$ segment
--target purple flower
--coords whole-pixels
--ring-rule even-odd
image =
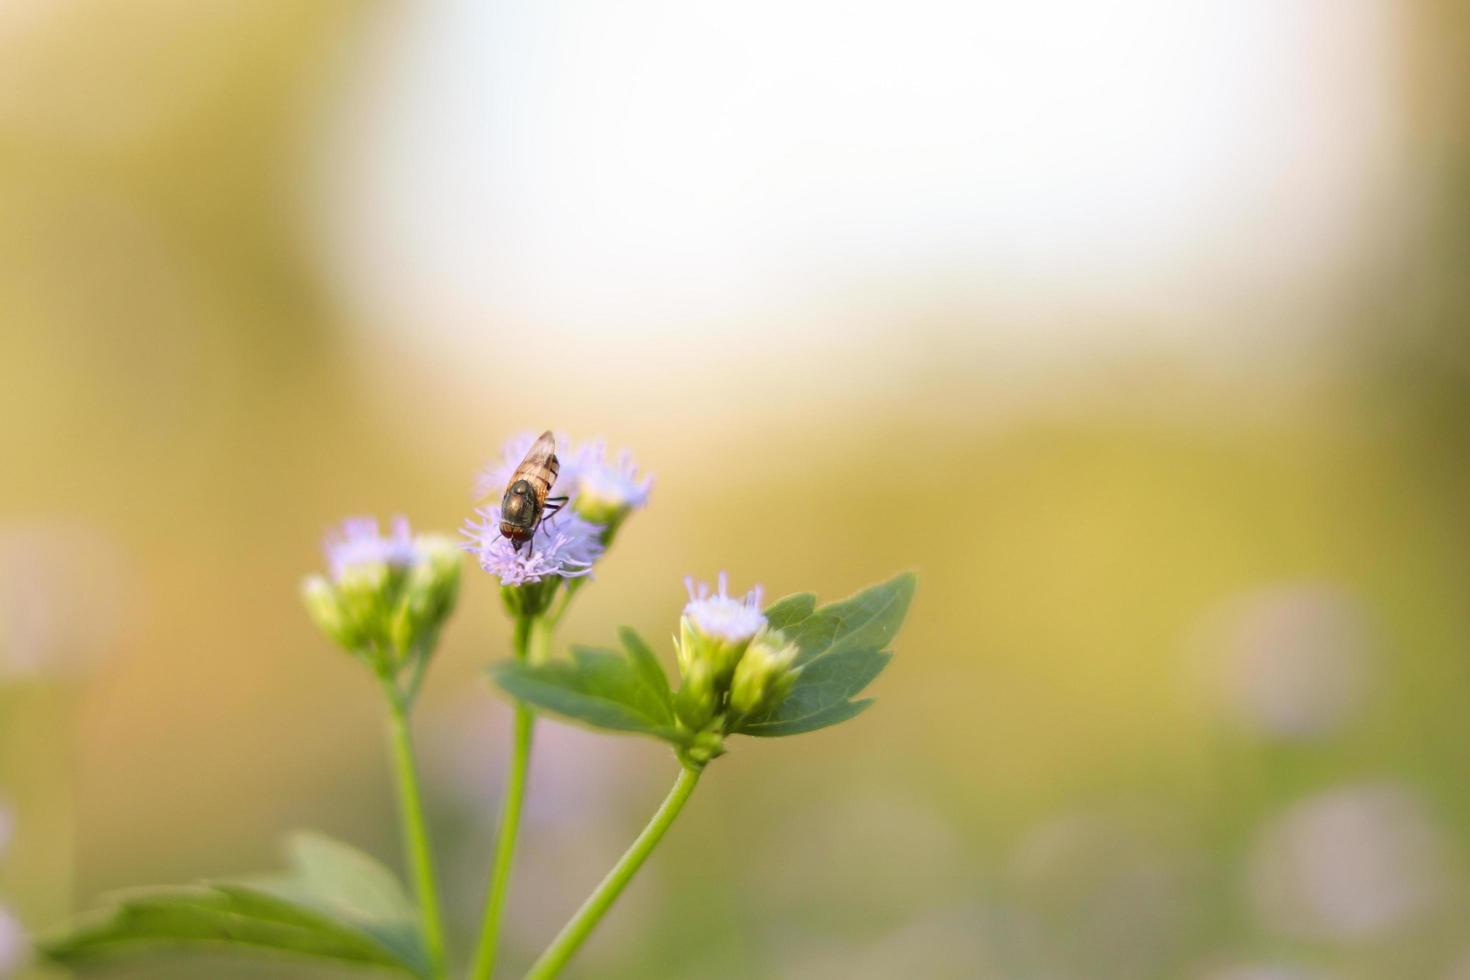
[[[27,957],[28,946],[24,932],[17,920],[4,908],[0,906],[0,977],[9,977],[23,964]],[[12,826],[12,819],[9,809],[0,808],[0,851],[4,850],[9,842]]]
[[[579,449],[575,468],[576,494],[583,498],[582,504],[612,510],[630,509],[635,510],[646,506],[653,479],[651,475],[640,476],[629,449],[621,450],[614,461],[608,459],[606,441],[596,440]]]
[[[1250,893],[1259,915],[1272,930],[1296,938],[1346,941],[1400,935],[1442,908],[1450,893],[1450,880],[1446,874],[1449,845],[1439,821],[1424,800],[1406,782],[1372,781],[1335,787],[1301,799],[1267,824],[1250,857]]]
[[[480,507],[461,531],[467,539],[463,547],[475,555],[482,569],[499,577],[503,586],[516,586],[530,584],[555,576],[570,578],[588,575],[594,562],[602,555],[601,528],[566,510],[541,522],[529,544],[517,551],[499,530],[501,512],[499,506]]]
[[[91,527],[74,523],[22,522],[0,525],[0,681],[33,677],[77,678],[96,666],[108,653],[127,645],[122,642],[151,598],[144,590],[144,576],[138,575],[117,543]],[[85,615],[76,615],[79,597],[85,597]]]
[[[27,938],[21,924],[6,910],[0,907],[0,977],[10,977],[26,963],[29,954]]]
[[[686,577],[685,583],[690,599],[682,613],[701,634],[735,644],[746,643],[768,625],[765,615],[761,612],[762,588],[758,585],[740,599],[727,595],[728,581],[726,573],[721,572],[718,577],[718,592],[712,594],[707,583],[699,583],[697,587],[692,577]]]
[[[406,518],[399,516],[392,519],[389,535],[380,534],[377,519],[372,517],[350,517],[326,535],[323,544],[332,580],[337,583],[349,568],[360,565],[379,563],[399,567],[409,567],[417,563],[421,558]]]

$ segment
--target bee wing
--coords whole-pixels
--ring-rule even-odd
[[[555,483],[559,470],[559,463],[555,454],[555,444],[553,434],[549,430],[542,433],[532,445],[516,470],[511,482],[523,478],[532,483],[536,490],[539,498],[543,500],[550,487]]]
[[[537,438],[528,451],[519,468],[523,469],[529,466],[545,466],[548,460],[555,460],[555,444],[552,432],[548,430],[544,432]]]

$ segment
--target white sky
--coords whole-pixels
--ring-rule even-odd
[[[373,26],[339,93],[316,167],[323,206],[317,230],[330,276],[364,323],[444,339],[450,350],[516,323],[575,340],[591,353],[621,337],[777,338],[818,343],[835,331],[892,330],[889,314],[913,306],[976,311],[975,329],[1002,348],[1053,350],[1124,343],[1146,323],[1166,341],[1206,351],[1244,311],[1257,311],[1268,333],[1345,258],[1392,181],[1397,43],[1388,5],[1370,0],[1049,0],[1003,3],[586,0],[443,0],[393,12]]]

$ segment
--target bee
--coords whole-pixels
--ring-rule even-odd
[[[529,543],[541,522],[558,512],[568,501],[568,496],[548,497],[549,493],[559,474],[559,466],[552,432],[546,431],[537,438],[514,472],[503,496],[499,529],[502,535],[511,542],[514,550],[518,552],[521,545]]]

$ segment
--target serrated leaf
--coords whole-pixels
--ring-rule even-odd
[[[893,655],[882,649],[893,639],[905,616],[916,583],[913,574],[905,574],[836,603],[829,604],[790,622],[782,631],[799,646],[796,663],[802,669],[788,695],[771,709],[746,719],[737,729],[739,733],[763,737],[787,736],[817,730],[852,718],[871,705],[871,700],[851,701],[881,672]],[[789,610],[799,612],[801,606],[793,604]]]
[[[916,579],[912,573],[905,573],[883,583],[864,590],[847,599],[824,606],[784,631],[801,648],[796,663],[802,665],[822,657],[849,649],[883,649],[891,640],[902,623],[914,591]]]
[[[662,680],[663,676],[651,652],[639,641],[647,657],[639,653],[626,656],[613,651],[574,647],[570,660],[556,660],[534,665],[521,661],[506,661],[491,667],[492,678],[508,693],[536,707],[597,728],[648,735],[666,740],[675,741],[673,706],[666,679],[661,684],[651,676],[655,670]]]
[[[357,850],[319,835],[301,835],[291,841],[292,870],[253,879],[134,891],[116,896],[110,909],[89,918],[70,934],[40,947],[51,959],[77,968],[118,954],[159,949],[280,954],[332,961],[340,965],[426,977],[428,973],[411,906],[391,873]]]
[[[785,597],[773,604],[765,610],[765,615],[771,628],[785,630],[810,616],[814,610],[816,598],[813,593],[797,593]]]

